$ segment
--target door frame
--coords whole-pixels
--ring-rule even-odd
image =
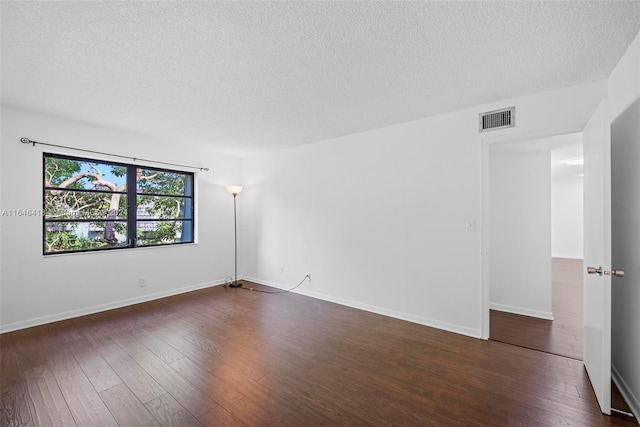
[[[510,132],[497,132],[493,134],[484,134],[479,137],[481,161],[481,283],[481,338],[488,341],[490,330],[490,305],[489,268],[490,262],[489,241],[489,149],[493,144],[502,143],[515,143],[535,139],[539,139],[568,134],[581,133],[587,122],[578,124],[545,128],[527,131],[520,131],[514,130]]]

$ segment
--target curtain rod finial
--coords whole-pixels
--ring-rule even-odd
[[[30,139],[26,137],[22,137],[20,140],[20,142],[24,144],[31,143],[35,146],[35,141],[31,141]]]

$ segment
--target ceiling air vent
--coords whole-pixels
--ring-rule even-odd
[[[515,127],[515,107],[512,107],[504,109],[491,111],[479,114],[479,131],[483,132],[511,127]]]

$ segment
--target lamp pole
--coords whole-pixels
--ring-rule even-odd
[[[234,282],[229,286],[232,287],[240,287],[243,285],[238,283],[237,276],[237,223],[236,204],[236,200],[237,194],[233,194],[234,214],[234,240],[235,254],[234,258],[235,262],[235,266],[234,270],[235,274],[235,278]]]
[[[237,251],[237,222],[236,199],[238,194],[242,191],[243,187],[241,186],[227,186],[227,191],[233,195],[234,215],[234,269],[234,282],[228,285],[231,287],[242,287],[242,283],[238,283],[237,274],[237,258],[238,260]]]

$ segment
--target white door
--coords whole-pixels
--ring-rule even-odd
[[[586,369],[599,404],[603,413],[610,414],[611,410],[611,255],[611,150],[610,123],[607,100],[603,100],[594,113],[584,129],[584,250],[584,339],[583,358]],[[591,268],[588,274],[587,267]]]

